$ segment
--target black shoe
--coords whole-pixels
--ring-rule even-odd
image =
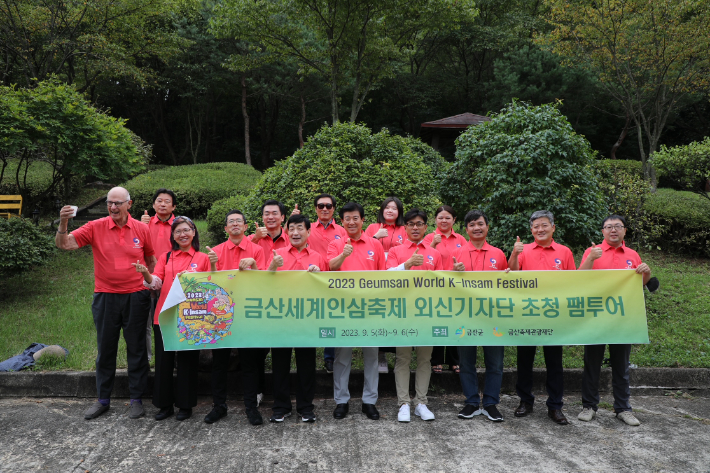
[[[369,404],[363,403],[362,406],[362,411],[369,419],[374,420],[378,420],[380,417],[379,413],[374,404]]]
[[[300,413],[302,422],[309,423],[314,423],[316,419],[315,414],[311,411],[305,411],[305,412]]]
[[[559,425],[568,425],[569,423],[562,411],[563,410],[557,409],[552,409],[548,408],[548,417],[550,417],[553,421]]]
[[[180,408],[176,416],[176,420],[179,421],[183,421],[191,417],[192,415],[192,409],[190,408]]]
[[[289,411],[284,413],[282,412],[277,413],[273,413],[271,417],[270,418],[270,422],[282,422],[286,419],[284,418],[291,416],[291,412]]]
[[[255,408],[247,408],[246,410],[246,414],[251,425],[259,425],[263,424],[263,419],[259,411]]]
[[[466,404],[463,409],[459,412],[458,417],[464,419],[470,419],[479,414],[479,406],[469,405],[471,404]]]
[[[333,372],[333,360],[324,360],[325,369],[328,374],[332,374]]]
[[[333,417],[336,419],[342,419],[346,417],[349,411],[349,406],[348,402],[343,404],[337,404],[335,409],[333,413]]]
[[[533,405],[528,403],[524,401],[521,401],[518,407],[514,412],[514,416],[517,417],[524,417],[532,413],[533,411]]]
[[[503,417],[495,405],[491,405],[487,406],[484,406],[482,410],[482,414],[486,416],[490,420],[494,422],[503,422]]]
[[[227,415],[227,406],[223,404],[221,405],[214,405],[212,410],[205,416],[204,421],[206,423],[211,424],[219,420]]]
[[[160,421],[165,419],[173,415],[174,411],[173,406],[169,406],[171,407],[161,408],[158,413],[156,413],[154,417],[156,421]]]

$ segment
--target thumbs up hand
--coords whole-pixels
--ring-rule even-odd
[[[346,257],[350,256],[353,252],[353,247],[351,243],[351,239],[349,238],[348,238],[342,252],[343,256]]]
[[[151,222],[150,221],[151,217],[149,215],[147,210],[144,210],[144,214],[141,217],[141,222],[147,225]]]
[[[524,243],[522,242],[521,241],[519,236],[518,236],[513,249],[513,253],[517,255],[523,252],[524,248]]]
[[[218,260],[218,256],[215,251],[208,246],[206,246],[207,251],[208,249],[208,254],[207,254],[210,261],[212,263],[216,264]]]
[[[298,208],[298,204],[295,204],[293,211],[292,211],[291,215],[297,215],[301,213],[299,209]]]
[[[457,260],[454,256],[453,261],[453,270],[456,271],[465,271],[465,267],[464,263],[458,262],[457,261]]]
[[[380,228],[374,236],[374,238],[378,239],[385,238],[388,236],[388,230],[384,228],[384,224],[380,224]]]
[[[424,261],[424,257],[418,253],[419,249],[418,247],[410,258],[404,263],[405,270],[409,270],[413,267],[423,265]]]
[[[276,250],[272,250],[273,254],[272,265],[276,267],[277,268],[281,267],[284,265],[284,261],[283,257],[276,252]]]
[[[255,242],[259,241],[259,240],[268,236],[268,232],[266,227],[259,227],[258,222],[254,222],[255,224],[255,231],[252,238],[252,241]]]
[[[441,234],[437,233],[435,233],[431,243],[430,245],[432,248],[436,248],[438,244],[440,244],[442,240],[442,238]]]
[[[599,247],[593,242],[592,241],[592,246],[590,251],[589,256],[592,260],[596,260],[602,257],[603,251],[600,247]]]

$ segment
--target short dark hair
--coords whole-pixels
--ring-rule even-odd
[[[286,227],[288,229],[290,224],[294,224],[303,223],[306,229],[309,230],[311,225],[309,219],[306,215],[302,214],[295,214],[290,216],[287,222]]]
[[[267,206],[271,206],[275,205],[279,207],[279,210],[281,215],[285,215],[286,211],[284,204],[277,200],[271,199],[265,202],[261,207],[261,212],[263,215],[264,208]]]
[[[225,226],[226,226],[230,216],[234,214],[236,214],[241,215],[241,216],[245,223],[246,223],[246,218],[244,214],[239,210],[233,209],[228,212],[225,218]]]
[[[608,216],[603,220],[602,225],[602,229],[608,220],[620,220],[624,226],[625,228],[626,226],[626,222],[624,217],[619,215],[613,214]]]
[[[538,210],[540,211],[535,211],[531,216],[529,220],[530,226],[532,227],[534,221],[540,218],[546,218],[548,219],[550,224],[554,226],[554,217],[553,213],[547,210]]]
[[[364,219],[364,215],[365,215],[363,206],[357,203],[353,202],[349,202],[340,208],[339,213],[341,220],[344,218],[344,214],[348,212],[359,211],[360,217]]]
[[[185,216],[177,216],[174,220],[171,226],[170,241],[172,246],[172,250],[179,250],[180,248],[179,244],[175,240],[173,234],[177,226],[183,223],[187,223],[192,229],[194,231],[194,235],[191,246],[195,251],[199,251],[200,247],[199,242],[199,234],[197,229],[195,225],[191,219]]]
[[[332,201],[333,207],[336,207],[336,202],[335,198],[331,195],[330,194],[322,193],[315,197],[314,202],[314,206],[316,206],[319,200],[323,198],[328,198]]]
[[[487,216],[482,210],[476,209],[477,210],[472,210],[468,212],[465,216],[464,221],[464,225],[467,226],[471,221],[476,221],[482,217],[484,218],[486,225],[488,225],[489,221]]]
[[[421,217],[426,224],[427,220],[427,215],[424,211],[417,208],[413,208],[406,213],[403,218],[405,224],[414,219],[417,217]]]
[[[171,190],[163,188],[161,188],[156,191],[153,196],[152,202],[155,203],[156,200],[160,194],[166,194],[170,196],[172,200],[173,205],[177,206],[177,199],[175,193]]]
[[[394,225],[399,226],[403,226],[405,222],[403,216],[403,205],[400,199],[394,196],[390,196],[383,201],[378,212],[377,217],[377,223],[384,224],[386,223],[383,213],[385,209],[389,203],[394,202],[397,207],[398,215]]]
[[[439,207],[438,207],[435,212],[435,219],[441,211],[445,211],[449,213],[453,216],[454,220],[456,218],[456,214],[454,210],[451,206],[447,205],[443,205]]]

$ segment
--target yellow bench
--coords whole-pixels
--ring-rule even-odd
[[[0,195],[0,216],[8,219],[11,217],[20,217],[22,208],[22,195]]]

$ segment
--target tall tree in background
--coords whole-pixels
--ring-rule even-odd
[[[549,20],[554,28],[548,35],[539,38],[540,43],[549,46],[555,52],[566,58],[568,64],[584,64],[597,74],[602,85],[622,106],[635,125],[645,177],[655,189],[657,178],[649,159],[656,150],[669,118],[684,97],[707,86],[710,54],[710,2],[706,0],[544,0],[549,9]]]

